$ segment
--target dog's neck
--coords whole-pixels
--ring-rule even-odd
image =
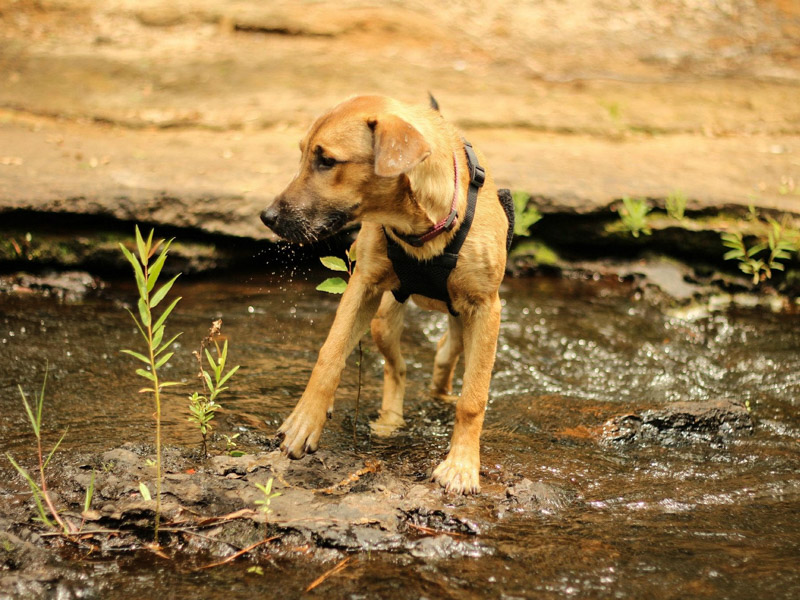
[[[435,230],[445,222],[453,209],[454,205],[459,206],[456,191],[459,171],[455,157],[451,155],[448,159],[440,156],[438,160],[425,160],[407,174],[408,184],[402,203],[403,213],[403,221],[395,223],[384,223],[398,233],[418,237],[423,237]]]

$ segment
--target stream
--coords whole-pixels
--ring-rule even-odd
[[[328,598],[632,598],[798,598],[800,587],[800,315],[752,308],[697,314],[645,301],[632,283],[538,277],[506,280],[501,291],[505,307],[482,445],[482,485],[515,477],[560,490],[555,499],[532,510],[499,509],[499,501],[464,500],[481,522],[469,539],[453,534],[448,552],[329,548],[315,554],[281,552],[261,560],[243,558],[216,569],[196,571],[141,551],[97,556],[62,551],[61,566],[68,574],[44,584],[41,594],[69,598],[163,598],[298,598],[309,583],[349,554],[354,560],[307,595]],[[141,339],[124,307],[135,307],[135,290],[128,281],[114,281],[81,299],[61,301],[36,294],[0,294],[0,448],[32,468],[35,441],[21,403],[18,384],[32,397],[48,369],[43,432],[49,445],[68,427],[58,455],[101,453],[127,443],[152,444],[152,400],[140,394],[135,362],[119,349],[141,349]],[[242,451],[258,452],[301,395],[339,299],[313,289],[327,275],[316,270],[291,278],[277,274],[245,274],[210,280],[179,280],[171,294],[183,297],[168,323],[167,334],[183,331],[162,374],[195,390],[197,363],[192,355],[214,319],[222,317],[231,365],[242,365],[219,400],[224,409],[215,420],[217,434],[235,435]],[[378,459],[400,480],[425,487],[430,471],[446,453],[452,428],[452,409],[427,397],[436,340],[445,332],[446,316],[409,308],[402,343],[408,366],[406,428],[387,440],[370,439],[368,424],[380,404],[382,362],[368,335],[364,339],[356,448],[352,439],[359,375],[357,351],[350,358],[321,445],[327,451]],[[666,436],[618,442],[604,436],[609,420],[685,402],[711,402],[729,399],[749,407],[753,431],[674,432]],[[177,391],[164,399],[164,443],[194,450],[200,435],[187,420],[187,392]],[[24,494],[26,487],[3,458],[0,503]],[[225,453],[225,439],[215,434],[210,453]],[[11,572],[0,564],[0,580]]]

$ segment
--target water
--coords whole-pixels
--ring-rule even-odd
[[[313,593],[328,598],[754,598],[800,597],[800,415],[800,316],[755,310],[730,311],[691,321],[672,317],[669,310],[638,300],[635,290],[622,284],[545,279],[507,281],[503,287],[504,315],[483,442],[484,481],[500,470],[568,489],[572,502],[540,514],[486,516],[492,525],[479,536],[482,556],[424,560],[400,553],[364,553]],[[63,450],[106,450],[126,441],[150,442],[152,405],[139,394],[132,360],[118,349],[139,347],[140,339],[124,307],[135,294],[127,284],[114,283],[98,296],[67,304],[36,297],[0,296],[0,411],[0,450],[24,456],[32,447],[16,384],[31,394],[40,386],[46,363],[50,365],[45,418],[48,438],[69,427]],[[290,411],[306,383],[317,352],[332,321],[338,298],[314,291],[314,283],[253,274],[234,281],[182,282],[174,290],[183,297],[167,332],[184,331],[165,376],[190,383],[197,367],[191,354],[213,319],[222,316],[229,345],[229,364],[242,366],[223,402],[222,428],[271,432]],[[80,562],[87,581],[68,584],[104,598],[148,598],[156,588],[176,597],[235,598],[299,596],[306,585],[341,558],[311,559],[299,549],[261,565],[264,575],[249,574],[247,560],[203,573],[139,556]],[[426,397],[434,343],[445,327],[446,317],[411,308],[403,340],[408,365],[407,430],[387,443],[365,444],[361,452],[372,453],[408,477],[419,478],[446,449],[450,430],[447,412]],[[721,443],[698,442],[673,448],[654,444],[616,449],[597,443],[602,424],[611,417],[673,401],[721,399],[748,401],[756,421],[755,432]],[[349,448],[358,372],[353,355],[343,378],[335,415],[322,439],[329,448]],[[165,438],[172,444],[196,445],[197,435],[186,422],[185,393],[165,399]],[[366,340],[361,415],[376,412],[382,367],[377,350]],[[313,272],[308,281],[318,282],[326,275]]]

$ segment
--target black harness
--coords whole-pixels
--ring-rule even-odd
[[[412,294],[443,301],[447,304],[448,310],[453,316],[459,316],[452,304],[447,287],[447,283],[450,273],[456,266],[460,250],[470,230],[475,211],[479,189],[483,186],[485,179],[485,172],[469,142],[464,141],[464,145],[470,177],[466,212],[455,235],[445,248],[444,252],[427,260],[421,261],[407,254],[401,245],[389,236],[384,228],[387,245],[387,253],[400,284],[392,293],[398,302],[404,303]],[[508,252],[513,231],[514,214],[510,191],[499,189],[498,196],[509,220],[509,229],[507,234],[506,247]],[[427,239],[409,236],[394,234],[413,246],[421,246]],[[455,222],[455,207],[447,220],[447,230],[451,229]]]

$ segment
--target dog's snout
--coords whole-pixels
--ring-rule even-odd
[[[272,229],[276,223],[279,215],[279,211],[278,202],[276,201],[271,205],[263,210],[260,216],[263,223],[268,227]]]

